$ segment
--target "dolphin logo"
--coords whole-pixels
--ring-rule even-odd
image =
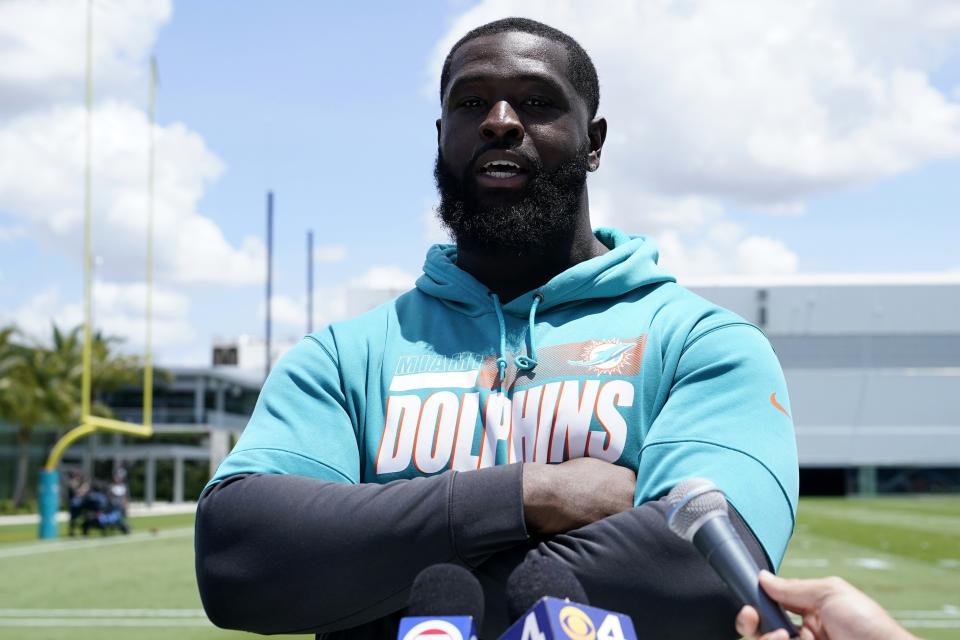
[[[568,360],[568,364],[573,366],[607,368],[603,365],[614,364],[625,353],[637,344],[633,342],[628,343],[616,343],[603,346],[591,352],[591,357],[587,360],[583,361],[577,360]]]

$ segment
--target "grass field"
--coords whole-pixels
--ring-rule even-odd
[[[133,519],[134,533],[128,537],[115,536],[85,540],[63,537],[55,542],[36,542],[34,526],[0,526],[0,640],[118,640],[132,638],[147,640],[205,640],[253,638],[253,635],[216,629],[203,616],[193,577],[192,514]],[[801,578],[840,574],[872,595],[918,636],[934,640],[960,638],[960,497],[913,497],[873,499],[803,499],[797,530],[780,573]]]

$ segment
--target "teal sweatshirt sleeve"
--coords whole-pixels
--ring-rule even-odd
[[[218,626],[265,633],[324,633],[373,624],[374,637],[387,637],[375,621],[403,609],[415,576],[426,567],[439,562],[457,562],[473,568],[492,555],[528,540],[523,517],[521,465],[507,465],[465,472],[449,471],[429,477],[397,480],[386,484],[361,483],[356,426],[359,420],[342,388],[334,341],[329,331],[303,340],[282,358],[267,380],[250,421],[231,454],[223,461],[198,503],[195,539],[197,582],[207,616]],[[344,638],[368,637],[346,630]]]
[[[688,339],[679,361],[668,399],[651,426],[639,456],[635,502],[639,504],[664,496],[676,483],[690,477],[706,477],[720,487],[758,538],[774,566],[778,568],[793,530],[798,496],[798,466],[796,444],[785,381],[778,361],[766,337],[757,328],[743,322],[712,327]]]
[[[342,483],[357,484],[360,480],[359,448],[354,423],[349,414],[340,376],[334,340],[329,330],[306,337],[282,357],[267,379],[249,422],[233,450],[221,464],[208,486],[234,475],[254,473],[289,474]]]

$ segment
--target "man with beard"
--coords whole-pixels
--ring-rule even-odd
[[[593,605],[630,614],[644,638],[732,637],[737,604],[693,547],[667,530],[663,497],[674,484],[690,476],[707,476],[726,492],[735,525],[761,567],[778,565],[791,533],[797,495],[796,451],[782,372],[764,335],[746,321],[689,293],[656,266],[657,252],[650,240],[611,229],[591,230],[585,175],[598,169],[607,126],[596,114],[600,95],[594,65],[579,45],[564,33],[531,20],[507,19],[472,30],[453,47],[443,68],[436,177],[441,199],[438,213],[457,243],[431,247],[417,288],[368,313],[309,336],[283,358],[268,378],[246,431],[213,477],[197,508],[197,577],[206,612],[217,625],[265,633],[316,632],[320,638],[392,638],[417,573],[433,563],[456,562],[472,570],[484,588],[487,610],[480,636],[494,638],[509,624],[503,588],[508,575],[524,559],[554,558],[566,564],[582,583]]]

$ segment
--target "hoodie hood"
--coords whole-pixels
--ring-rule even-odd
[[[539,311],[543,312],[557,306],[574,302],[618,297],[641,287],[656,283],[676,281],[674,277],[660,269],[657,263],[659,255],[654,240],[644,236],[632,236],[613,228],[599,228],[594,231],[596,238],[611,250],[605,254],[580,263],[559,274],[542,286],[519,296],[503,306],[503,312],[513,316],[524,317],[529,313],[535,297],[540,296]],[[428,250],[423,272],[415,286],[424,293],[438,299],[452,309],[469,316],[477,316],[494,311],[489,290],[479,281],[456,265],[457,251],[455,244],[437,244]]]

